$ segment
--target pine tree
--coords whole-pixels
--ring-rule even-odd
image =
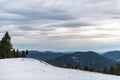
[[[87,65],[86,67],[85,65],[84,70],[88,71],[89,69]]]
[[[72,63],[68,63],[66,67],[68,68],[72,68],[74,67],[70,64]]]
[[[26,50],[26,54],[27,56],[29,52],[27,51],[29,50]]]
[[[120,75],[120,64],[118,63],[115,69],[115,73],[116,75]]]
[[[81,69],[81,66],[79,64],[75,66],[75,69]]]
[[[0,50],[1,53],[3,58],[7,58],[11,57],[11,53],[10,55],[12,47],[11,40],[11,38],[8,32],[6,32],[0,43],[1,43],[0,46],[1,49]]]
[[[16,57],[16,52],[14,48],[12,52],[12,57]]]
[[[109,70],[109,74],[115,74],[115,70],[114,66],[111,66]]]
[[[26,52],[24,51],[22,51],[21,57],[26,57]]]
[[[103,73],[107,73],[107,67],[105,66],[103,70]]]
[[[20,57],[20,53],[18,48],[16,52],[16,57]]]

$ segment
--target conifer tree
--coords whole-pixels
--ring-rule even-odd
[[[10,55],[12,47],[11,40],[11,38],[8,32],[6,32],[1,41],[0,48],[1,48],[0,52],[1,52],[3,58],[7,58],[12,57]]]
[[[107,73],[107,67],[105,66],[103,70],[103,73]]]
[[[67,67],[68,68],[73,68],[73,67],[70,62],[69,64],[68,62]]]
[[[118,63],[115,69],[115,73],[116,75],[120,75],[120,64]]]
[[[75,69],[81,69],[81,66],[79,64],[75,66]]]
[[[21,56],[22,57],[26,57],[26,54],[24,50],[23,49]]]
[[[111,66],[109,70],[109,74],[115,74],[115,70],[114,66]]]
[[[27,51],[29,50],[26,50],[26,54],[27,56],[29,52]]]

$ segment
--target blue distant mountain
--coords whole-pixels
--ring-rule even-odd
[[[108,58],[112,59],[118,62],[120,62],[120,51],[110,51],[105,53],[102,55]]]
[[[43,60],[45,61],[51,59],[64,55],[66,54],[59,52],[45,51],[46,52],[35,51],[29,51],[28,55],[25,57],[29,58],[33,58]]]
[[[110,67],[112,65],[116,65],[117,63],[117,62],[113,60],[103,56],[91,51],[87,51],[89,52],[75,52],[72,54],[60,56],[53,59],[46,61],[49,63],[56,66],[59,65],[67,65],[69,63],[73,65],[74,66],[78,64],[82,65],[83,66],[89,66],[87,67],[102,69],[106,66],[106,67]]]

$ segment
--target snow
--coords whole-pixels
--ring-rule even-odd
[[[16,58],[12,59],[1,59],[0,62],[0,80],[120,80],[120,76],[116,76],[103,74],[91,72],[83,71],[79,70],[67,69],[55,67],[44,62],[45,61],[39,61],[34,59],[26,58],[28,59],[24,58]]]
[[[76,56],[72,57],[74,59],[78,59],[78,57],[74,57]]]
[[[120,59],[118,58],[116,59],[112,59],[118,62],[120,62]]]

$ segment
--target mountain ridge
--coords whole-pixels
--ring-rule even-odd
[[[118,50],[114,51],[109,51],[103,54],[103,56],[104,56],[108,58],[112,59],[118,62],[120,62],[120,51],[116,51]]]
[[[25,57],[29,58],[33,58],[46,61],[47,60],[55,58],[61,56],[66,54],[61,52],[45,51],[41,51],[43,52],[39,51],[29,51],[29,54]]]
[[[61,56],[47,61],[49,64],[56,65],[61,65],[59,64],[64,65],[65,65],[69,63],[73,65],[73,66],[79,64],[83,66],[86,66],[94,68],[99,68],[97,69],[101,68],[100,69],[102,68],[102,70],[105,66],[110,67],[112,65],[116,65],[117,63],[117,62],[113,60],[98,54],[98,53],[91,51],[87,51],[89,52],[76,52],[72,54],[66,55]]]

